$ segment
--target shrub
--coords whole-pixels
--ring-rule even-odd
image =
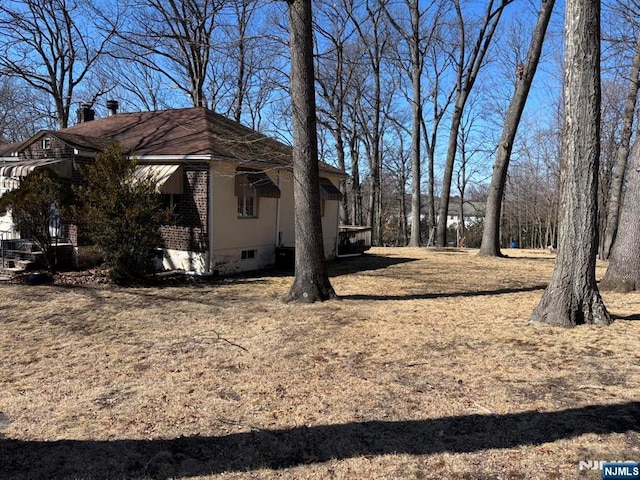
[[[115,284],[124,285],[146,283],[155,272],[155,261],[157,249],[162,246],[160,226],[168,220],[168,213],[162,205],[160,194],[156,190],[156,182],[153,178],[139,179],[135,177],[136,161],[125,154],[119,145],[113,144],[96,158],[95,162],[82,169],[84,184],[75,189],[81,206],[78,210],[81,221],[88,230],[89,237],[103,252],[106,265],[109,269],[109,277]]]
[[[52,258],[53,250],[52,245],[55,237],[52,233],[52,229],[59,225],[60,218],[59,211],[65,207],[69,200],[70,194],[69,184],[61,179],[53,170],[46,168],[32,170],[22,181],[17,189],[7,192],[0,197],[0,216],[10,210],[14,222],[22,237],[33,241],[42,251],[44,255],[44,267],[48,270],[55,270],[55,264]]]

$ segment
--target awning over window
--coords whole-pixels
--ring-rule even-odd
[[[342,199],[342,194],[338,188],[326,177],[320,177],[320,187],[321,197],[326,200],[333,200],[338,201]]]
[[[30,160],[8,161],[0,163],[0,176],[5,177],[25,177],[35,169],[48,167],[57,173],[61,178],[71,178],[72,174],[72,160],[68,159],[38,159],[36,160]]]
[[[241,196],[245,187],[256,189],[255,190],[257,197],[280,198],[281,194],[279,187],[275,184],[265,172],[261,171],[250,171],[240,170],[236,172],[235,193],[236,196]]]
[[[184,184],[181,166],[177,164],[138,164],[134,173],[137,179],[152,179],[156,181],[156,188],[159,193],[166,194],[183,194],[184,190]]]

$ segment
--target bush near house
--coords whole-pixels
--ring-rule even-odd
[[[55,269],[55,264],[52,260],[53,250],[53,244],[55,236],[52,232],[52,227],[59,225],[60,213],[69,203],[71,192],[69,184],[58,176],[53,170],[46,168],[34,170],[25,177],[17,189],[7,192],[0,197],[0,216],[11,210],[14,223],[23,238],[27,238],[35,243],[43,252],[43,266],[48,270]]]
[[[80,221],[88,231],[90,239],[102,250],[111,280],[118,285],[125,285],[147,283],[155,272],[155,260],[158,248],[162,246],[160,226],[168,221],[169,213],[162,205],[160,194],[156,190],[156,183],[153,178],[139,179],[135,177],[136,160],[126,155],[120,146],[114,143],[98,156],[94,162],[82,169],[84,184],[75,188],[79,203],[78,213]]]

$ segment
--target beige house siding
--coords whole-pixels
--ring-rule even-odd
[[[235,178],[237,164],[214,162],[212,166],[213,177],[212,188],[213,201],[212,236],[212,272],[222,274],[248,271],[271,267],[275,262],[275,246],[295,246],[293,187],[292,171],[286,169],[268,168],[264,171],[279,188],[281,195],[280,199],[260,197],[257,204],[258,218],[239,218],[237,211],[237,197],[235,193]],[[322,220],[326,258],[333,258],[336,254],[338,215],[338,201],[327,201],[325,203],[325,214]],[[332,178],[333,184],[338,184],[338,178]]]
[[[280,233],[279,237],[281,246],[290,247],[295,246],[295,231],[294,212],[293,189],[293,176],[291,171],[287,170],[278,171],[280,184],[279,185],[281,191],[280,214]],[[339,201],[326,200],[324,207],[324,215],[322,219],[323,238],[326,258],[332,258],[336,256],[336,250],[338,229]],[[329,178],[337,187],[339,184],[339,178],[329,176],[323,173],[321,175]],[[273,174],[269,174],[273,179]]]
[[[325,200],[324,215],[322,219],[323,238],[326,258],[335,258],[337,255],[337,241],[339,221],[339,201],[329,200]],[[337,181],[332,179],[333,184],[337,184]]]
[[[294,212],[293,175],[291,171],[283,170],[279,171],[281,193],[280,216],[280,246],[291,247],[295,247],[295,227]]]
[[[280,200],[275,198],[257,197],[257,218],[239,218],[237,208],[237,197],[235,191],[235,178],[237,165],[220,163],[213,166],[213,233],[212,237],[213,247],[213,257],[212,268],[214,272],[223,274],[260,269],[273,265],[275,261],[275,254],[277,214],[277,207]],[[277,184],[277,179],[273,172],[266,172],[273,182]]]

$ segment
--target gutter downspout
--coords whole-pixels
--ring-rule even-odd
[[[338,259],[339,253],[339,248],[340,234],[339,230],[340,224],[340,201],[336,202],[336,223],[335,234],[336,232],[335,249],[334,258]],[[341,181],[343,180],[339,180],[339,182]]]
[[[214,274],[214,227],[214,204],[213,200],[214,184],[214,173],[213,162],[209,161],[208,195],[208,240],[209,246],[207,272],[209,274]]]
[[[280,209],[281,205],[280,200],[280,196],[276,200],[276,218],[275,241],[275,245],[276,247],[280,246],[281,241],[280,228]],[[280,190],[281,183],[281,170],[278,169],[276,172],[277,181],[277,185]]]

